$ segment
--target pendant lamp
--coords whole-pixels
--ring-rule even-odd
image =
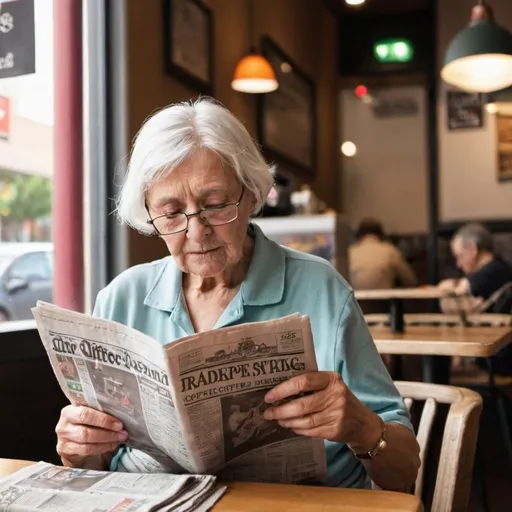
[[[496,23],[492,9],[481,0],[472,10],[470,25],[455,36],[448,47],[441,72],[442,79],[447,83],[467,91],[487,93],[507,87],[512,85],[512,34],[507,30]]]
[[[235,69],[231,86],[235,91],[253,94],[274,92],[278,87],[278,82],[273,68],[265,57],[257,53],[255,45],[250,50],[248,54],[239,61]],[[249,5],[248,24],[248,32],[252,41],[254,40],[254,7],[253,0],[251,0]]]

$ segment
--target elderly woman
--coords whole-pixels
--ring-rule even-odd
[[[98,295],[94,314],[134,327],[165,344],[186,335],[239,323],[269,320],[297,312],[310,316],[319,371],[301,374],[269,390],[265,398],[269,404],[302,392],[309,392],[282,405],[268,408],[264,416],[301,435],[324,439],[328,469],[328,486],[367,487],[371,480],[384,489],[404,490],[414,482],[419,465],[419,450],[409,419],[408,411],[381,361],[351,289],[330,264],[320,258],[284,248],[269,240],[250,219],[261,207],[273,184],[271,173],[257,147],[244,127],[229,111],[210,101],[202,100],[191,104],[179,104],[163,109],[144,124],[135,141],[126,180],[119,197],[118,213],[123,222],[145,234],[157,234],[166,245],[171,256],[126,270]],[[57,426],[59,455],[66,466],[137,471],[152,465],[148,455],[124,446],[127,436],[120,421],[108,415],[82,406],[66,406]]]

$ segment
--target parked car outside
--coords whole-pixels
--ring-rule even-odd
[[[0,242],[0,322],[32,319],[31,307],[35,307],[37,300],[52,301],[53,291],[53,244],[36,242],[28,243],[22,243]]]

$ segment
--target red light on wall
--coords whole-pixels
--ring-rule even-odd
[[[355,95],[359,98],[361,98],[367,95],[368,94],[368,90],[366,86],[362,85],[358,85],[355,89]]]

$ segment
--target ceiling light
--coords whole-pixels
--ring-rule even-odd
[[[274,71],[266,58],[255,53],[251,53],[240,60],[235,69],[231,87],[236,91],[247,93],[268,93],[277,90],[278,84]]]
[[[239,61],[235,68],[231,85],[232,89],[239,92],[255,94],[269,93],[278,89],[278,83],[275,72],[267,59],[256,51],[255,17],[254,16],[255,10],[254,0],[249,0],[247,20],[248,24],[247,29],[252,46],[249,50],[249,53]]]
[[[449,84],[470,92],[492,92],[512,85],[512,34],[495,22],[492,9],[481,0],[479,4],[473,8],[470,25],[455,36],[448,47],[441,73],[443,80]]]
[[[364,0],[345,0],[345,2],[347,5],[351,5],[355,6],[356,5],[360,5],[364,3],[366,1]]]

